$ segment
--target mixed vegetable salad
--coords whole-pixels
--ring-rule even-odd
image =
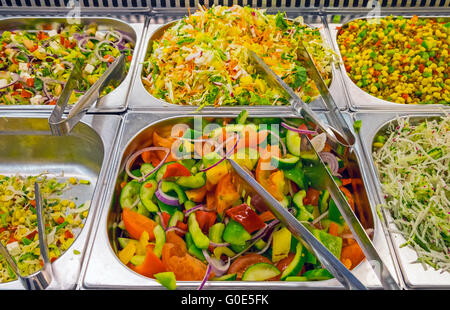
[[[450,172],[450,115],[439,118],[429,119],[417,122],[406,118],[400,118],[389,126],[386,132],[376,137],[373,146],[373,158],[378,171],[386,202],[382,206],[389,211],[397,228],[396,232],[402,235],[407,240],[402,246],[410,246],[417,252],[418,262],[429,265],[438,270],[450,271]]]
[[[335,153],[327,143],[325,134],[319,134],[301,119],[290,119],[283,122],[277,118],[247,119],[247,112],[243,111],[236,119],[202,119],[191,124],[181,123],[157,127],[152,133],[150,145],[130,155],[125,164],[125,170],[120,180],[119,216],[113,226],[113,246],[121,262],[139,274],[156,279],[168,288],[175,288],[177,281],[201,281],[200,289],[208,281],[308,281],[329,279],[333,277],[311,253],[306,250],[276,218],[258,196],[247,195],[246,185],[233,174],[227,158],[232,158],[254,176],[266,190],[308,227],[327,248],[350,269],[355,267],[364,259],[364,255],[339,212],[328,191],[319,191],[313,187],[315,175],[308,164],[311,156],[300,151],[301,139],[300,133],[310,135],[313,144],[330,170],[353,209],[362,207],[355,204],[356,198],[351,192],[361,180],[349,178],[345,163],[342,159],[346,149]],[[373,232],[369,227],[368,234]]]
[[[74,63],[78,60],[83,61],[83,80],[78,90],[74,91],[69,100],[69,104],[74,104],[100,77],[114,60],[123,52],[126,56],[126,66],[128,70],[131,60],[134,46],[133,41],[127,34],[111,29],[107,31],[100,30],[97,24],[81,25],[77,24],[69,25],[53,23],[40,25],[38,31],[3,31],[0,36],[0,104],[7,105],[55,105],[71,73]],[[111,84],[103,91],[102,95],[109,93],[117,86]]]
[[[449,39],[450,23],[448,18],[420,18],[416,16],[408,18],[388,16],[374,20],[358,19],[350,22],[339,30],[337,40],[346,70],[350,77],[356,85],[375,97],[400,104],[450,104]]]
[[[215,6],[209,9],[201,7],[197,12],[182,19],[166,30],[160,39],[153,41],[143,66],[143,82],[147,90],[154,96],[173,104],[205,106],[246,105],[284,105],[288,103],[287,99],[257,74],[249,59],[248,51],[252,50],[266,62],[276,74],[282,78],[305,102],[309,102],[319,95],[314,82],[308,78],[304,66],[297,59],[298,42],[306,42],[307,48],[313,57],[324,79],[329,84],[331,77],[332,51],[322,40],[319,29],[313,29],[305,25],[301,17],[294,20],[288,20],[282,12],[275,15],[266,14],[265,10],[254,9],[235,5],[231,7]]]
[[[39,183],[44,205],[43,206],[47,240],[49,248],[49,257],[52,262],[62,255],[64,251],[68,250],[83,226],[83,220],[87,217],[89,209],[89,201],[78,206],[73,199],[61,199],[61,194],[72,185],[79,184],[89,184],[89,181],[72,178],[64,182],[59,181],[55,178],[51,178],[45,175],[23,177],[18,175],[12,176],[0,175],[0,241],[6,248],[17,264],[22,276],[30,275],[38,271],[44,265],[40,256],[40,252],[37,225],[36,206],[34,190],[35,181]],[[4,258],[0,256],[0,282],[7,282],[18,278]]]

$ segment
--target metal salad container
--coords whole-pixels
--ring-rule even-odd
[[[426,270],[422,264],[416,262],[418,256],[414,249],[408,246],[402,248],[401,245],[407,241],[401,234],[395,233],[396,227],[392,222],[392,218],[389,211],[381,208],[381,214],[383,217],[382,226],[385,233],[390,237],[393,247],[392,255],[395,256],[405,284],[409,288],[415,289],[419,288],[424,289],[450,289],[450,273],[446,272],[436,271],[430,266],[426,265]],[[399,118],[404,118],[409,117],[412,123],[420,121],[429,118],[435,118],[444,115],[443,113],[399,112],[380,111],[378,112],[361,112],[355,113],[354,118],[362,121],[362,126],[358,135],[367,164],[367,173],[372,180],[373,188],[370,192],[371,199],[373,199],[376,205],[385,203],[384,193],[383,193],[379,176],[372,157],[372,146],[375,138],[379,133],[383,133],[391,123],[395,122]]]
[[[388,11],[379,16],[367,17],[367,13],[355,16],[353,14],[350,19],[346,20],[344,24],[340,24],[334,23],[328,24],[328,29],[329,29],[333,46],[339,56],[340,68],[343,78],[343,83],[346,87],[350,98],[350,109],[355,110],[363,109],[368,110],[399,110],[422,111],[436,111],[443,108],[447,108],[449,107],[441,104],[402,104],[393,102],[378,98],[368,93],[356,85],[345,69],[345,67],[337,40],[339,29],[346,27],[352,21],[362,19],[376,19],[388,16],[390,16],[390,12]],[[442,13],[447,15],[439,15],[440,13],[435,12],[431,14],[417,12],[417,15],[421,18],[443,17],[448,19],[448,14],[449,13]],[[404,18],[410,18],[413,16],[407,13]]]
[[[128,104],[128,92],[132,81],[141,43],[141,38],[144,32],[145,22],[136,22],[126,23],[120,19],[100,17],[79,17],[82,24],[96,23],[99,30],[107,30],[112,28],[121,31],[129,36],[134,44],[134,48],[133,55],[128,72],[125,78],[118,87],[108,94],[100,98],[89,111],[94,113],[98,112],[111,113],[125,112]],[[66,18],[54,16],[43,16],[41,17],[16,17],[0,18],[0,32],[15,30],[36,30],[36,25],[43,23],[67,23]],[[16,110],[23,111],[49,111],[53,110],[54,106],[44,105],[33,105],[0,105],[0,111],[12,111]]]
[[[137,111],[156,110],[160,109],[178,111],[186,113],[195,113],[199,106],[193,106],[172,104],[151,95],[144,86],[142,81],[143,65],[147,55],[152,47],[152,42],[158,39],[166,32],[164,31],[184,16],[181,14],[176,16],[169,16],[165,15],[159,16],[152,16],[146,30],[143,41],[141,50],[136,68],[135,79],[131,87],[130,102],[129,106],[131,110]],[[276,113],[283,112],[290,113],[292,109],[291,105],[279,106],[222,106],[218,108],[207,106],[202,109],[199,113],[231,113],[245,109],[249,111],[265,111],[271,113]],[[343,94],[343,82],[336,76],[337,64],[332,64],[330,91],[334,97],[340,110],[345,110],[348,106],[347,102]],[[304,15],[304,22],[310,27],[315,28],[319,28],[323,41],[332,48],[332,43],[329,39],[320,16],[312,14]],[[327,110],[320,97],[310,103],[312,110]]]
[[[135,273],[121,262],[114,251],[113,224],[119,214],[120,208],[116,203],[120,192],[120,176],[123,171],[128,156],[140,149],[148,145],[148,138],[156,126],[189,120],[191,116],[181,117],[172,113],[155,115],[150,113],[130,112],[125,116],[124,123],[112,163],[113,172],[108,183],[102,189],[104,195],[100,212],[88,249],[88,259],[83,269],[79,284],[80,289],[164,289],[161,285],[154,280]],[[349,172],[356,178],[362,178],[361,186],[358,195],[362,202],[360,209],[370,227],[374,228],[373,242],[381,257],[393,274],[394,267],[386,237],[376,214],[373,202],[366,194],[367,178],[361,171],[366,169],[361,155],[360,146],[356,145],[349,159]],[[274,289],[342,289],[343,287],[336,279],[313,282],[287,282],[283,281],[275,282],[210,281],[205,285],[205,289],[247,289],[251,288]],[[353,269],[354,274],[369,288],[382,288],[369,262],[365,260]],[[176,286],[181,289],[196,289],[201,282],[189,281],[179,281]],[[296,117],[292,114],[275,113],[269,117]],[[250,113],[250,118],[267,117],[264,113]],[[229,114],[222,117],[234,117],[238,114]],[[215,115],[202,115],[196,114],[197,116],[212,117]],[[346,119],[350,120],[350,115],[346,113]]]
[[[89,185],[78,185],[63,193],[61,199],[76,198],[77,205],[90,201],[90,207],[88,215],[80,232],[74,232],[75,240],[68,250],[64,253],[52,264],[53,274],[53,280],[48,289],[75,289],[85,256],[86,247],[102,195],[101,189],[110,172],[110,158],[122,118],[114,115],[88,115],[74,129],[71,134],[63,137],[52,136],[48,124],[48,113],[26,113],[2,112],[0,119],[0,174],[28,176],[48,172],[51,177],[55,177],[60,181],[65,181],[72,177],[79,179],[89,180]],[[0,283],[0,289],[24,289],[19,280]]]

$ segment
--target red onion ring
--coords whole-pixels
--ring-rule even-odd
[[[318,132],[316,131],[306,130],[300,129],[290,126],[287,124],[283,122],[281,122],[281,126],[289,130],[302,134],[318,134]]]
[[[257,252],[257,254],[262,254],[266,252],[270,246],[272,241],[274,232],[272,232],[269,236],[267,243],[263,249]]]
[[[204,277],[198,289],[198,290],[202,290],[204,286],[210,275],[212,268],[210,264],[209,263]]]
[[[92,39],[97,40],[99,40],[95,37],[91,36],[87,37],[85,37],[78,41],[78,46],[81,51],[85,52],[89,52],[92,51],[85,48],[83,47],[85,46],[83,46],[85,42]]]
[[[199,205],[193,207],[188,210],[184,210],[183,212],[184,212],[185,217],[189,216],[192,212],[199,211],[199,210],[206,211],[206,207],[203,204],[199,204]]]
[[[173,230],[179,232],[183,234],[186,234],[187,232],[187,231],[175,226],[171,226],[169,227],[164,231],[169,232]]]
[[[12,82],[11,82],[5,86],[1,87],[0,86],[0,90],[3,89],[7,88],[13,85],[18,82],[20,78],[18,74],[14,73],[11,73],[11,75],[13,78]]]
[[[158,184],[158,187],[155,193],[156,196],[159,200],[165,204],[173,206],[180,206],[178,197],[173,197],[163,192],[161,188],[161,182],[162,184],[161,180]]]
[[[210,246],[217,247],[225,247],[230,246],[230,243],[217,243],[210,241]]]
[[[238,135],[237,134],[237,138],[236,142],[231,150],[223,157],[217,162],[209,167],[204,169],[199,170],[200,172],[204,172],[208,170],[213,168],[218,165],[222,162],[232,154],[236,148],[240,140],[240,136]],[[226,143],[225,141],[224,143]]]
[[[125,170],[128,175],[128,176],[141,182],[144,180],[155,171],[161,167],[164,163],[170,153],[170,150],[164,147],[156,147],[152,146],[154,147],[147,147],[138,151],[131,155],[127,161],[125,166]],[[146,176],[142,177],[137,177],[132,174],[130,170],[131,165],[133,164],[137,157],[141,155],[143,153],[149,151],[157,151],[155,150],[163,151],[167,152],[163,160],[149,173]]]
[[[206,250],[202,250],[202,253],[214,272],[216,276],[221,276],[227,272],[230,266],[231,262],[230,258],[228,256],[228,260],[226,264],[223,264],[221,260],[214,258],[210,257],[210,256]]]
[[[320,152],[319,155],[323,162],[328,165],[329,168],[332,173],[333,176],[338,176],[338,172],[339,166],[337,157],[333,154],[329,152]]]
[[[102,44],[109,44],[113,46],[115,48],[117,48],[116,44],[110,41],[105,40],[98,43],[97,44],[95,48],[94,52],[97,58],[102,62],[109,62],[109,60],[108,59],[104,59],[99,53],[99,49]]]
[[[161,212],[157,212],[157,214],[159,217],[161,222],[161,226],[162,226],[164,230],[166,230],[166,226],[164,220],[164,219]]]

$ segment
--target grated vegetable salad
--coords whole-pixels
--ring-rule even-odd
[[[201,7],[197,12],[184,18],[165,31],[159,40],[154,41],[145,61],[142,80],[147,90],[154,96],[173,104],[207,106],[244,105],[284,105],[289,103],[278,90],[270,87],[266,81],[256,74],[249,60],[248,51],[252,50],[266,62],[276,74],[282,78],[305,102],[309,102],[319,95],[314,82],[307,77],[306,71],[301,62],[297,61],[297,46],[302,41],[306,41],[308,50],[313,57],[324,79],[329,84],[331,77],[331,67],[333,52],[322,40],[319,29],[313,29],[303,24],[301,17],[293,21],[288,20],[284,14],[269,15],[264,11],[236,5],[232,7],[215,6],[207,10]]]
[[[450,166],[450,115],[437,119],[428,119],[416,124],[412,122],[407,118],[400,118],[395,125],[391,124],[385,135],[376,137],[374,147],[373,158],[379,174],[386,200],[383,207],[389,210],[397,227],[406,240],[402,246],[410,245],[418,254],[418,262],[430,265],[438,270],[450,271],[450,259],[449,255],[450,241],[450,178],[449,174]]]
[[[67,181],[61,182],[54,178],[50,178],[45,175],[23,177],[18,175],[9,177],[0,175],[0,240],[16,262],[20,271],[23,276],[31,275],[41,269],[42,263],[40,256],[39,241],[37,227],[37,218],[35,206],[34,183],[38,180],[40,186],[43,203],[47,240],[49,247],[49,257],[52,262],[62,255],[62,253],[68,249],[83,226],[83,220],[88,216],[89,202],[77,206],[74,200],[60,198],[62,192],[79,181],[72,177]],[[17,278],[13,271],[4,258],[0,256],[0,283],[10,281]],[[80,181],[79,184],[87,184],[87,181]]]
[[[37,31],[4,31],[0,33],[0,105],[55,105],[72,71],[74,63],[79,59],[83,63],[82,72],[83,80],[79,88],[73,92],[69,100],[69,104],[74,104],[100,77],[107,69],[114,60],[122,54],[126,54],[126,70],[130,65],[134,45],[131,38],[126,34],[112,29],[102,30],[94,23],[87,25],[69,25],[54,23],[39,25]],[[117,85],[109,84],[101,94],[105,95],[114,90]]]

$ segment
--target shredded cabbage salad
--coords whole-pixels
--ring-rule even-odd
[[[0,241],[7,249],[10,254],[15,260],[22,275],[26,276],[37,272],[42,266],[42,260],[40,256],[39,242],[37,230],[37,219],[35,205],[34,182],[39,182],[44,205],[44,216],[49,253],[51,262],[55,260],[72,245],[76,237],[83,227],[83,223],[88,214],[90,203],[86,202],[78,206],[73,199],[61,199],[61,194],[72,185],[79,184],[88,184],[88,181],[71,178],[64,182],[59,181],[55,178],[51,178],[45,175],[23,177],[18,175],[9,177],[0,175]],[[17,278],[13,270],[0,254],[0,283],[13,280]]]
[[[75,103],[100,77],[121,53],[126,54],[126,66],[128,70],[134,47],[131,38],[126,34],[113,29],[105,30],[101,29],[94,23],[87,25],[69,25],[53,23],[38,25],[37,31],[3,31],[0,35],[0,105],[55,105],[71,73],[74,63],[80,59],[84,63],[82,71],[83,80],[78,90],[74,91],[69,100],[69,104]],[[105,88],[101,95],[105,95],[111,92],[117,85],[111,85]]]
[[[418,262],[430,265],[437,270],[450,271],[450,178],[449,174],[450,166],[450,115],[437,119],[427,119],[417,124],[410,122],[409,118],[399,118],[395,124],[391,124],[385,135],[377,137],[374,146],[373,158],[379,174],[386,201],[383,207],[389,210],[400,233],[407,240],[401,247],[409,245],[418,253]]]
[[[161,38],[153,42],[143,66],[143,82],[146,88],[153,96],[173,104],[207,106],[244,105],[284,105],[289,103],[280,91],[269,86],[267,82],[256,73],[250,62],[248,50],[252,50],[266,62],[276,74],[282,78],[305,102],[309,102],[319,95],[314,82],[307,77],[306,69],[297,59],[298,44],[302,41],[307,42],[307,49],[312,55],[324,79],[329,83],[331,78],[331,68],[333,52],[322,40],[319,29],[312,29],[304,24],[301,16],[293,21],[287,19],[284,14],[269,15],[264,11],[236,5],[232,7],[217,6],[207,9],[201,7],[195,14],[190,14],[165,31]]]

